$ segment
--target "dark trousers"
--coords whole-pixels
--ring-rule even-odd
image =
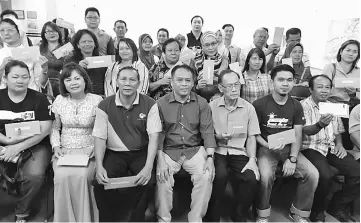
[[[305,157],[318,169],[319,173],[319,181],[318,186],[315,193],[312,209],[313,212],[321,212],[325,210],[325,204],[326,198],[330,191],[331,182],[333,175],[329,165],[333,166],[339,170],[340,174],[345,175],[345,183],[342,190],[335,193],[330,205],[329,209],[334,210],[345,210],[348,204],[359,197],[360,193],[359,189],[360,185],[360,166],[358,162],[349,154],[342,159],[339,158],[333,154],[329,153],[326,157],[316,150],[311,149],[307,149],[302,151]]]
[[[96,184],[94,188],[95,199],[99,210],[99,222],[109,222],[130,221],[141,222],[145,220],[145,215],[148,205],[148,194],[154,190],[155,179],[154,168],[153,168],[151,181],[145,186],[140,186],[128,188],[105,190],[103,185]],[[142,170],[145,165],[147,157],[147,150],[134,151],[116,152],[107,149],[104,156],[103,165],[107,172],[108,178],[113,178],[137,175]]]
[[[220,222],[221,203],[226,187],[228,180],[230,179],[233,185],[234,198],[235,198],[237,207],[236,207],[234,215],[236,218],[240,215],[245,215],[249,209],[255,197],[256,193],[258,189],[258,184],[254,172],[250,170],[247,170],[242,173],[240,173],[249,160],[248,156],[240,155],[222,155],[215,152],[215,178],[213,184],[213,189],[206,216],[206,221],[216,222]]]

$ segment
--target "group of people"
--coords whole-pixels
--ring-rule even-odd
[[[232,184],[236,206],[231,217],[232,221],[242,222],[250,220],[248,212],[252,205],[257,211],[257,222],[267,222],[271,213],[270,198],[278,166],[284,177],[293,176],[298,179],[297,191],[288,215],[296,222],[325,222],[325,210],[341,222],[355,222],[349,212],[348,205],[359,198],[360,176],[359,156],[360,136],[360,110],[356,87],[335,88],[338,78],[360,78],[360,70],[357,64],[360,58],[360,43],[356,40],[347,40],[339,49],[336,63],[327,64],[322,75],[312,75],[308,57],[301,42],[301,30],[293,27],[286,32],[286,49],[275,44],[267,45],[268,28],[256,29],[250,48],[243,49],[231,43],[235,28],[229,23],[215,32],[202,32],[203,18],[197,15],[191,19],[192,31],[186,35],[179,34],[171,39],[167,29],[161,28],[157,34],[158,44],[154,46],[150,34],[140,35],[137,47],[133,40],[126,38],[127,24],[121,20],[114,22],[115,39],[100,29],[100,12],[92,7],[85,10],[85,21],[87,28],[74,32],[57,26],[55,21],[45,23],[41,32],[40,56],[37,60],[25,61],[14,60],[11,53],[13,48],[24,48],[30,45],[26,35],[19,27],[16,13],[7,9],[1,14],[0,31],[3,47],[0,52],[0,168],[17,165],[16,186],[21,197],[15,209],[16,221],[24,222],[28,219],[33,201],[43,185],[46,171],[51,164],[54,172],[54,221],[106,222],[121,221],[145,221],[145,213],[155,194],[155,212],[158,222],[168,222],[172,220],[174,176],[183,168],[190,175],[193,185],[188,222],[220,222],[222,201],[228,181]],[[5,125],[18,121],[40,121],[40,135],[7,137]],[[342,118],[329,114],[320,114],[319,102],[348,104],[350,108],[350,118]],[[59,158],[71,154],[88,155],[89,163],[86,167],[57,165]],[[277,146],[269,146],[268,136],[294,129],[295,142],[286,145],[282,140]],[[102,55],[114,55],[114,63],[108,67],[88,68],[88,58]],[[331,202],[326,206],[335,169],[346,178],[342,189],[333,194]],[[133,188],[104,189],[113,178],[132,177]],[[52,53],[68,42],[72,43],[74,50],[64,57],[58,58]],[[213,82],[204,78],[209,75],[209,60],[213,65]],[[14,165],[10,160],[19,155],[24,158]],[[0,171],[0,181],[6,181],[5,172]],[[25,157],[23,151],[31,151],[31,156]],[[282,64],[289,57],[293,64]],[[235,62],[239,69],[230,69]]]

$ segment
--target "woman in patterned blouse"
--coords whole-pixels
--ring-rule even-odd
[[[253,48],[248,54],[246,59],[245,64],[243,71],[243,74],[245,82],[241,89],[241,97],[251,103],[260,98],[269,94],[273,91],[273,86],[270,81],[271,81],[270,75],[265,73],[265,68],[266,60],[264,52],[258,48]]]
[[[53,162],[54,176],[54,206],[54,222],[93,222],[97,221],[97,210],[91,183],[93,179],[95,170],[94,147],[94,141],[92,134],[95,117],[95,111],[102,97],[91,93],[91,81],[85,70],[79,65],[75,63],[70,63],[64,66],[60,79],[60,94],[54,101],[52,108],[55,115],[55,119],[51,135],[51,142],[54,152]],[[66,154],[80,154],[89,156],[89,162],[87,167],[78,166],[74,167],[70,166],[57,166],[58,158]]]

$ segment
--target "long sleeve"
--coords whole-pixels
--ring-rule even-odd
[[[143,63],[139,63],[137,66],[137,69],[139,73],[140,77],[140,84],[138,90],[139,93],[146,94],[148,93],[149,83],[149,72],[145,65]]]
[[[52,147],[53,148],[58,146],[59,148],[61,145],[61,139],[60,134],[62,123],[61,125],[61,120],[60,115],[58,112],[57,107],[59,103],[60,99],[58,96],[57,98],[54,102],[52,108],[52,110],[55,116],[55,120],[54,120],[50,137],[50,139]]]

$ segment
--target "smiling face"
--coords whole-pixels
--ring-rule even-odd
[[[121,60],[125,60],[127,61],[132,60],[133,56],[133,53],[131,47],[126,44],[126,42],[122,41],[120,41],[118,46],[119,50],[119,56],[123,59]]]
[[[163,31],[159,31],[157,35],[157,39],[160,44],[163,44],[168,38],[167,32]]]
[[[147,37],[143,40],[142,45],[142,49],[143,47],[144,51],[148,52],[152,50],[151,49],[153,45],[153,44],[152,40],[148,37]]]
[[[202,24],[202,19],[199,17],[195,17],[192,21],[192,30],[198,32],[202,30],[203,22]]]
[[[249,66],[251,70],[256,71],[260,70],[262,66],[263,62],[263,59],[259,57],[257,53],[254,53],[250,58],[249,62]]]
[[[167,63],[171,64],[175,64],[179,61],[180,55],[180,47],[177,42],[171,42],[165,46],[164,59],[165,59]]]
[[[302,61],[303,51],[301,46],[295,46],[292,50],[290,54],[290,58],[292,58],[293,65],[294,64],[298,64]]]
[[[194,82],[192,73],[188,70],[181,68],[176,70],[173,77],[171,81],[171,83],[174,93],[180,96],[181,97],[185,97],[189,95],[194,85]]]
[[[118,22],[115,25],[114,30],[116,34],[117,37],[120,38],[124,38],[125,35],[127,31],[127,29],[124,23]]]
[[[95,43],[91,35],[84,33],[86,34],[83,34],[79,41],[78,45],[77,45],[78,47],[81,51],[82,52],[86,54],[92,53],[95,47]]]
[[[254,45],[261,49],[263,48],[266,43],[268,39],[268,35],[267,31],[263,30],[258,30],[254,35]]]
[[[202,49],[205,54],[209,56],[214,56],[217,52],[217,44],[218,46],[217,40],[216,38],[212,36],[207,36],[209,37],[206,37],[202,45]]]
[[[0,34],[3,41],[9,45],[11,45],[19,41],[20,41],[20,35],[18,31],[17,31],[15,26],[11,24],[6,22],[2,22],[0,25]]]
[[[353,62],[357,59],[358,55],[358,49],[357,45],[353,44],[348,44],[340,53],[341,57],[341,61],[342,60],[348,63],[352,63]]]
[[[5,77],[8,89],[17,92],[25,92],[28,87],[28,86],[30,79],[30,75],[27,69],[19,66],[15,66],[11,68],[9,73]]]
[[[59,40],[59,33],[55,30],[49,26],[47,26],[45,30],[45,38],[46,38],[48,42],[58,42]]]
[[[121,94],[128,97],[132,96],[136,94],[140,83],[139,81],[137,72],[133,70],[131,70],[125,69],[127,70],[122,70],[119,74],[117,80],[117,86],[118,84],[120,94]]]
[[[93,11],[89,11],[86,16],[85,18],[85,22],[88,28],[93,29],[97,29],[99,26],[100,22],[100,18],[97,12]]]
[[[230,26],[228,26],[224,28],[225,38],[225,39],[230,40],[233,38],[233,34],[234,32],[233,28]]]
[[[64,85],[67,91],[72,95],[82,93],[84,93],[85,87],[85,81],[83,77],[81,76],[77,70],[73,70],[71,73],[71,75],[67,78],[64,79]]]
[[[312,98],[313,98],[315,102],[325,102],[328,98],[330,95],[332,86],[330,80],[324,77],[317,77],[317,78],[313,80],[313,89],[311,89]]]

